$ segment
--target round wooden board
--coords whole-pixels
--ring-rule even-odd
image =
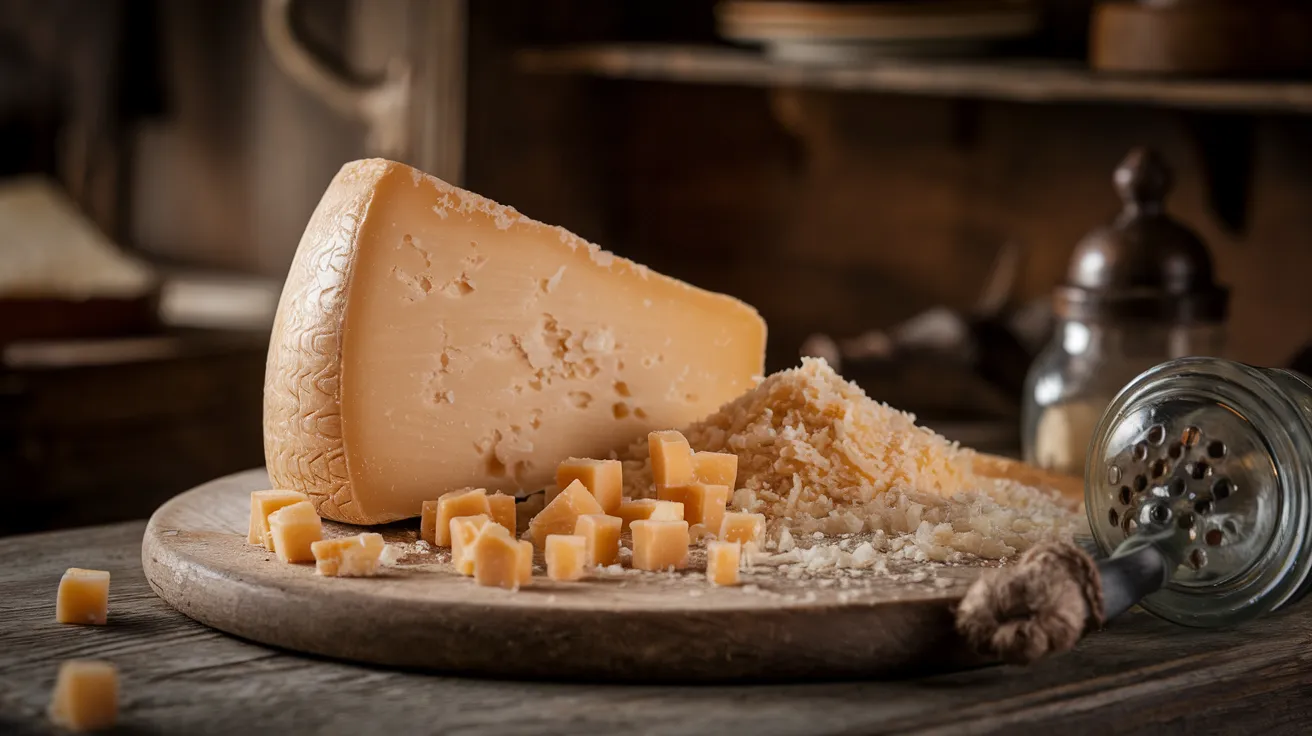
[[[935,573],[869,575],[859,586],[822,585],[815,579],[791,579],[766,569],[744,574],[744,587],[713,588],[695,568],[682,574],[624,573],[570,583],[554,583],[537,573],[531,585],[516,592],[480,587],[452,570],[447,552],[414,552],[418,522],[377,528],[390,543],[405,545],[412,551],[380,577],[355,579],[318,577],[312,565],[280,564],[270,552],[246,542],[250,492],[270,486],[265,470],[253,470],[213,481],[167,501],[150,519],[143,542],[142,563],[151,586],[166,603],[201,623],[253,641],[297,651],[381,665],[493,676],[557,679],[670,681],[782,680],[889,676],[978,665],[954,633],[951,608],[982,568],[966,566],[936,568]],[[325,537],[353,535],[362,529],[325,520]]]

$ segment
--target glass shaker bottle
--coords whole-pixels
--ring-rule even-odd
[[[1054,337],[1034,361],[1027,378],[1022,410],[1022,445],[1025,462],[1069,475],[1082,475],[1093,430],[1113,397],[1133,378],[1153,366],[1180,356],[1217,356],[1222,348],[1229,292],[1214,282],[1212,262],[1207,247],[1196,234],[1166,214],[1163,201],[1171,186],[1171,174],[1156,152],[1143,148],[1132,150],[1115,171],[1114,183],[1124,207],[1113,223],[1093,231],[1078,244],[1071,260],[1066,281],[1054,294],[1053,308],[1057,323]]]

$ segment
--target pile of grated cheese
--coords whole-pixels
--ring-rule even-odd
[[[957,561],[972,558],[999,559],[1015,555],[1042,541],[1071,538],[1085,524],[1075,505],[1055,493],[1008,480],[978,476],[972,470],[974,453],[915,423],[915,417],[868,398],[863,391],[834,372],[823,359],[804,358],[800,367],[773,374],[714,414],[681,430],[694,450],[733,453],[739,457],[738,482],[730,506],[735,510],[765,514],[770,527],[771,547],[790,546],[794,540],[857,535],[874,543],[880,551],[916,560]],[[654,496],[646,439],[619,454],[624,463],[625,494],[631,498]]]

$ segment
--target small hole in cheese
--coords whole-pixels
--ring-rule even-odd
[[[612,408],[613,414],[615,419],[620,420],[629,417],[629,407],[624,402],[616,402]]]

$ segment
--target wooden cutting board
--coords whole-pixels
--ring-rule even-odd
[[[251,491],[269,487],[266,471],[254,470],[216,480],[175,497],[153,514],[143,539],[142,562],[148,582],[162,599],[189,617],[230,634],[285,649],[381,665],[503,677],[662,681],[770,680],[894,676],[978,665],[952,630],[952,607],[984,567],[939,567],[931,574],[908,567],[868,576],[856,587],[788,577],[765,570],[744,574],[744,587],[714,588],[693,570],[681,575],[638,573],[610,575],[573,583],[555,583],[539,576],[518,592],[480,587],[451,569],[444,552],[409,553],[382,577],[358,579],[320,577],[311,565],[280,564],[271,553],[245,542]],[[417,522],[379,527],[388,542],[414,547]],[[361,528],[325,521],[325,537],[357,534]],[[1016,465],[990,459],[982,469],[1013,476]],[[1075,491],[1077,480],[1034,478]]]

